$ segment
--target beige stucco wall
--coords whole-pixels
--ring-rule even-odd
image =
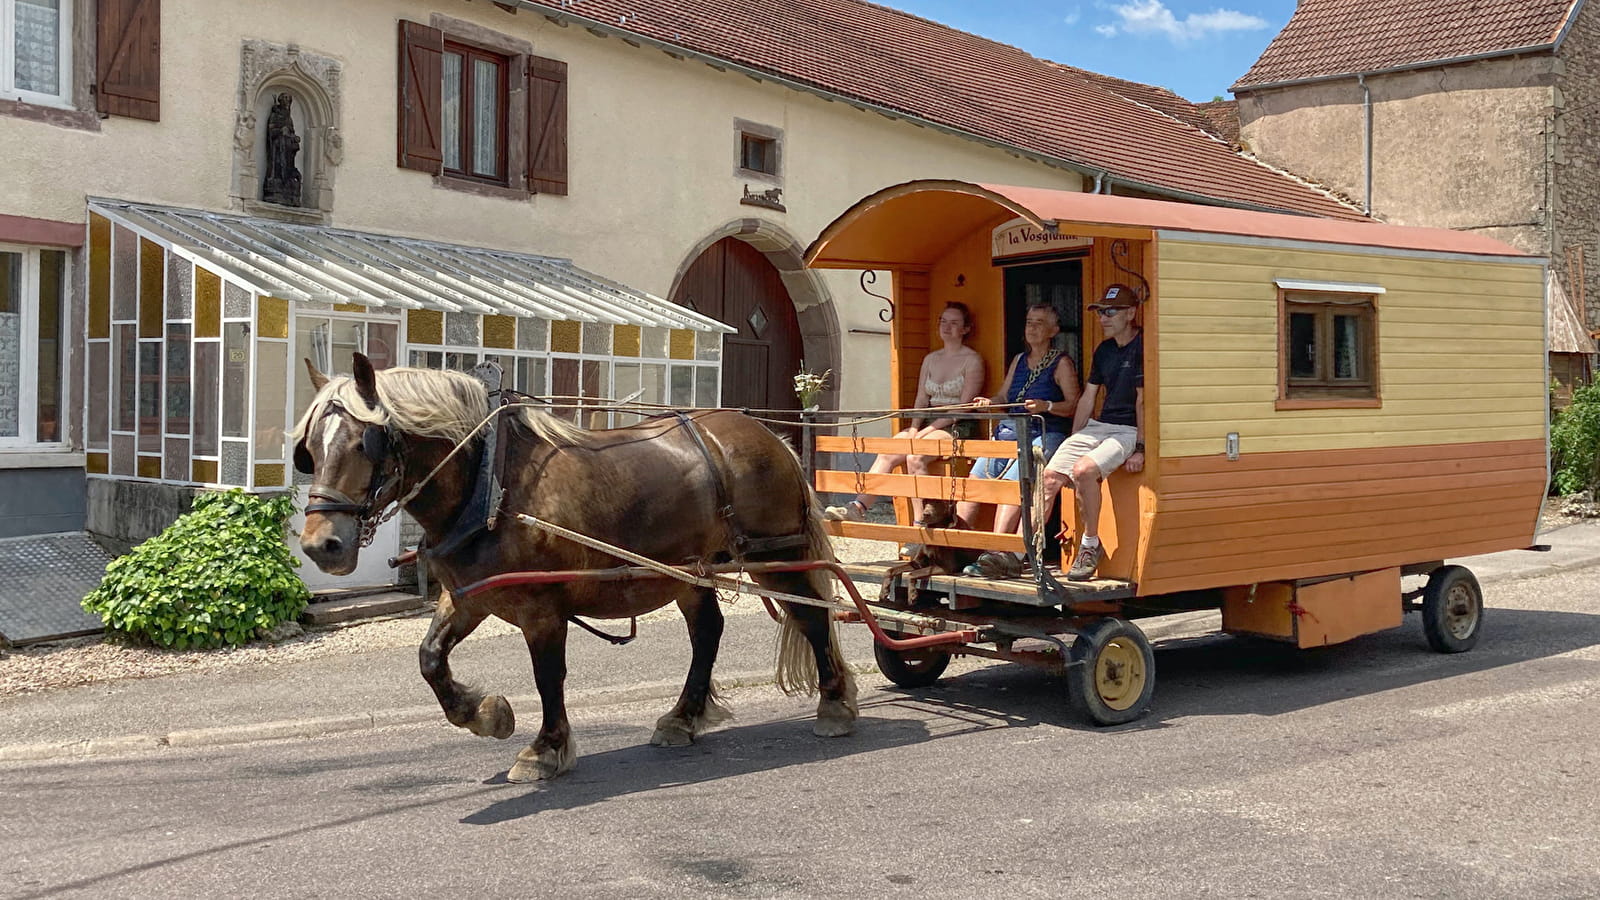
[[[1373,166],[1371,206],[1374,216],[1391,223],[1475,230],[1503,240],[1529,252],[1544,253],[1548,250],[1543,238],[1548,122],[1558,64],[1552,56],[1487,60],[1477,63],[1367,77],[1372,102]],[[1241,138],[1261,159],[1316,181],[1360,203],[1366,199],[1363,89],[1354,77],[1334,81],[1239,93]]]
[[[98,133],[0,116],[0,154],[8,169],[0,213],[69,221],[84,221],[86,195],[222,210],[229,209],[241,42],[250,38],[288,44],[342,61],[344,157],[337,171],[333,225],[561,256],[630,285],[665,297],[695,248],[741,219],[763,219],[801,251],[828,222],[861,197],[888,185],[917,177],[1079,188],[1080,177],[959,138],[591,33],[525,11],[511,15],[486,2],[431,5],[409,2],[282,0],[270,4],[207,0],[170,0],[163,4],[162,122],[102,119]],[[570,196],[510,200],[445,189],[430,176],[395,166],[397,18],[427,22],[436,11],[532,42],[536,53],[569,63]],[[829,272],[817,281],[835,306],[842,340],[843,406],[873,406],[887,401],[888,337],[854,332],[885,330],[877,315],[882,303],[861,293],[856,274]],[[734,173],[737,118],[782,129],[785,214],[740,204],[744,181]]]

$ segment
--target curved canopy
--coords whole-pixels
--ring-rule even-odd
[[[950,180],[918,180],[889,187],[858,202],[827,227],[806,251],[806,265],[819,268],[880,269],[926,268],[941,257],[958,241],[975,230],[1020,217],[1040,227],[1083,236],[1150,238],[1162,232],[1184,232],[1458,254],[1537,259],[1507,244],[1481,235],[1444,229],[1420,228],[1282,214],[1054,189],[979,184]]]

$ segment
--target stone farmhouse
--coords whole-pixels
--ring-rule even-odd
[[[1234,151],[1192,106],[1168,92],[1042,61],[1014,49],[861,0],[497,1],[485,0],[0,0],[0,146],[6,165],[0,214],[0,537],[83,530],[128,543],[162,528],[201,486],[280,490],[297,485],[284,435],[310,396],[300,358],[338,372],[359,349],[381,364],[463,368],[493,358],[520,391],[684,404],[795,407],[791,378],[800,366],[836,372],[826,405],[865,408],[888,401],[884,284],[855,273],[805,271],[800,252],[853,201],[896,182],[933,177],[1154,196],[1235,207],[1361,219],[1356,207]]]
[[[1600,11],[1581,0],[1301,0],[1291,20],[1235,85],[1240,141],[1261,160],[1308,177],[1386,222],[1483,232],[1550,259],[1548,302],[1552,375],[1563,394],[1592,377],[1596,347],[1590,330],[1600,328],[1600,293],[1587,292],[1587,273],[1600,262],[1600,17]]]

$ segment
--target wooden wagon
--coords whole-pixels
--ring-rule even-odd
[[[1153,690],[1154,656],[1133,618],[1220,607],[1223,630],[1314,648],[1397,626],[1407,610],[1421,610],[1428,642],[1442,652],[1467,650],[1478,640],[1483,594],[1470,572],[1444,559],[1532,545],[1547,484],[1548,388],[1545,347],[1544,260],[1478,234],[1340,221],[1056,190],[922,180],[892,187],[860,201],[824,230],[805,257],[810,266],[893,272],[892,401],[898,409],[912,405],[919,365],[946,301],[971,307],[991,387],[1020,346],[1022,308],[1033,297],[1053,298],[1061,312],[1066,352],[1082,362],[1102,337],[1084,305],[1112,282],[1143,282],[1146,469],[1109,477],[1099,530],[1107,554],[1095,582],[1060,579],[1058,558],[1033,558],[1030,574],[1011,581],[943,574],[912,580],[892,574],[896,559],[850,569],[856,579],[884,584],[883,605],[936,611],[982,638],[962,645],[899,651],[880,643],[879,659],[889,677],[905,686],[933,682],[953,652],[1040,663],[1067,671],[1071,696],[1096,723],[1123,723],[1144,714]],[[1022,458],[1023,484],[962,478],[962,458],[1020,453],[1015,443],[980,441],[953,444],[863,437],[842,431],[816,440],[818,490],[846,494],[861,491],[900,498],[897,524],[830,522],[834,535],[1019,552],[1032,546],[1017,535],[913,527],[904,500],[914,497],[1018,503],[1034,468]],[[957,458],[943,476],[865,475],[861,458],[884,451]],[[1427,575],[1426,587],[1403,592],[1407,575]]]

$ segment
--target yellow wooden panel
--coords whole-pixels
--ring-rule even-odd
[[[613,351],[615,356],[624,357],[637,357],[641,355],[642,328],[637,325],[618,324],[614,326]]]
[[[254,473],[253,484],[257,486],[266,487],[282,486],[284,482],[284,465],[263,463],[254,465]]]
[[[257,319],[257,336],[265,338],[288,338],[289,300],[261,295],[258,300]]]
[[[333,310],[337,312],[346,312],[363,313],[368,311],[368,307],[355,303],[337,303],[333,305]]]
[[[91,452],[86,454],[86,458],[85,467],[87,472],[93,474],[109,474],[109,454],[101,452]]]
[[[162,473],[162,461],[160,457],[150,456],[137,456],[136,471],[137,475],[142,478],[159,479]]]
[[[1226,434],[1239,433],[1244,452],[1314,450],[1521,439],[1542,435],[1548,393],[1544,384],[1543,281],[1539,266],[1413,256],[1376,256],[1361,251],[1247,247],[1176,240],[1163,242],[1159,256],[1162,332],[1155,352],[1162,393],[1156,429],[1163,458],[1219,454]],[[1279,327],[1276,278],[1381,285],[1386,292],[1377,296],[1379,408],[1277,410]]]
[[[191,464],[192,478],[194,482],[207,484],[218,483],[218,461],[212,460],[193,459]]]
[[[581,323],[567,320],[559,320],[550,322],[550,348],[552,352],[569,353],[579,353],[581,348]]]
[[[669,358],[677,360],[691,360],[695,358],[695,332],[687,329],[671,329],[669,339]]]
[[[516,317],[497,315],[487,315],[482,318],[483,328],[483,347],[490,348],[511,349],[515,347],[516,331]]]
[[[164,335],[164,290],[165,252],[161,246],[145,238],[140,238],[139,304],[138,312],[139,337],[160,337]]]
[[[220,277],[204,268],[197,266],[195,270],[195,337],[216,337],[220,336],[222,286]]]
[[[111,225],[109,220],[91,213],[90,222],[89,289],[88,296],[88,338],[105,338],[110,336],[111,252]]]
[[[407,334],[406,338],[409,343],[438,345],[443,343],[443,313],[437,310],[425,309],[412,309],[407,312]]]

